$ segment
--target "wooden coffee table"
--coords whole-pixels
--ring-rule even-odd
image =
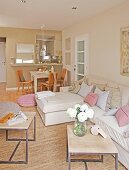
[[[68,166],[68,170],[70,170],[71,165],[70,164],[71,162],[80,161],[81,161],[85,163],[85,168],[88,169],[87,166],[86,162],[102,162],[103,160],[103,155],[108,154],[113,154],[115,157],[115,170],[118,170],[118,153],[117,149],[114,144],[110,137],[107,137],[106,139],[99,135],[97,136],[92,135],[88,129],[88,131],[85,136],[81,137],[77,137],[73,132],[73,127],[72,125],[68,125],[67,128],[67,152]],[[100,159],[75,159],[75,157],[77,157],[80,155],[99,155]],[[74,158],[71,157],[75,156],[74,157]],[[89,128],[90,130],[90,127],[88,127]]]
[[[0,130],[5,130],[6,132],[6,141],[18,141],[18,142],[9,159],[10,160],[5,161],[1,160],[0,163],[1,164],[21,164],[28,163],[28,141],[35,141],[36,139],[36,112],[25,112],[26,117],[27,115],[28,120],[25,121],[25,122],[14,125],[12,125],[10,126],[5,123],[1,124],[0,122]],[[12,160],[12,159],[15,154],[15,153],[17,150],[21,142],[21,141],[25,141],[26,143],[26,147],[25,160],[16,160],[18,161]],[[25,139],[12,138],[12,139],[8,137],[8,132],[12,130],[18,131],[21,130],[19,131],[23,130],[22,131],[24,130],[26,133]],[[34,131],[34,134],[33,139],[28,139],[28,132],[29,128],[33,121],[34,125],[33,127]]]

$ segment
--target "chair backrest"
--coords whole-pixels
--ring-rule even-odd
[[[16,71],[17,73],[18,81],[21,82],[25,82],[25,78],[24,78],[22,70],[18,70]]]
[[[62,69],[61,80],[64,80],[67,72],[67,69],[64,68]]]
[[[54,85],[54,77],[53,73],[49,73],[48,82],[49,85]]]

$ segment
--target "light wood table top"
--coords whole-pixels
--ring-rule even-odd
[[[88,130],[84,137],[80,137],[76,136],[73,132],[73,127],[72,125],[68,125],[67,128],[68,145],[68,152],[70,153],[74,153],[74,154],[78,153],[83,154],[81,153],[90,154],[100,154],[100,153],[104,154],[109,153],[107,154],[114,153],[118,153],[117,149],[116,149],[115,145],[109,136],[107,138],[103,138],[103,137],[99,135],[95,136],[90,133],[90,126],[88,126]]]
[[[12,130],[10,129],[15,130],[15,129],[18,130],[24,130],[28,129],[31,123],[36,115],[36,112],[25,112],[23,113],[27,116],[28,120],[24,121],[26,122],[19,123],[15,125],[10,125],[10,126],[6,123],[0,123],[0,130]]]

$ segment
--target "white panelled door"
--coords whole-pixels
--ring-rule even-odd
[[[81,36],[76,38],[75,43],[75,58],[76,56],[75,61],[74,69],[75,73],[75,80],[79,80],[84,77],[84,75],[88,74],[88,61],[89,57],[88,48],[88,35],[83,35]]]
[[[1,42],[0,42],[0,82],[6,82],[6,67],[5,54],[5,46],[6,48],[5,43]]]

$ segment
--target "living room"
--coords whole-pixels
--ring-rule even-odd
[[[129,26],[129,4],[128,0],[121,0],[117,1],[113,1],[108,3],[107,1],[100,1],[98,2],[94,1],[95,5],[89,2],[86,3],[92,4],[92,9],[95,12],[85,16],[82,12],[82,16],[75,22],[69,24],[65,26],[51,27],[51,30],[45,22],[40,22],[39,27],[35,29],[36,28],[28,28],[22,26],[18,26],[7,25],[6,18],[3,17],[2,22],[5,18],[5,25],[1,23],[0,33],[0,37],[6,37],[6,66],[7,64],[6,81],[7,85],[6,87],[8,91],[5,94],[1,88],[0,101],[11,101],[15,102],[21,96],[15,92],[17,91],[10,91],[11,89],[15,89],[17,85],[16,78],[16,69],[20,67],[16,66],[11,66],[11,57],[16,57],[16,43],[22,43],[35,44],[35,40],[36,34],[43,32],[43,34],[56,35],[58,36],[57,40],[61,41],[62,49],[61,49],[60,45],[57,47],[59,51],[62,50],[62,62],[64,68],[65,68],[69,71],[68,80],[67,84],[71,84],[76,78],[75,72],[76,58],[75,59],[76,46],[75,44],[80,37],[87,37],[87,47],[88,51],[86,61],[87,59],[86,68],[86,74],[91,75],[120,84],[127,86],[129,82],[128,77],[123,74],[121,70],[122,65],[121,52],[121,29],[128,28]],[[41,169],[45,170],[54,169],[58,169],[62,170],[68,168],[68,163],[66,160],[66,129],[67,123],[57,125],[49,126],[44,126],[40,117],[39,114],[36,114],[36,125],[37,123],[36,132],[36,142],[29,142],[29,159],[28,164],[19,165],[19,164],[6,165],[2,164],[0,165],[0,169],[31,169]],[[88,163],[88,169],[97,169],[95,170],[104,169],[114,169],[114,158],[111,156],[105,156],[103,163],[96,163],[94,162]],[[5,132],[1,130],[0,137],[0,142],[2,147],[0,157],[2,159],[7,159],[12,149],[15,145],[15,143],[11,143],[5,142]],[[78,8],[73,10],[71,15],[74,15],[73,21],[77,18],[79,11],[79,2],[73,2],[72,0],[71,4],[74,5],[69,8],[76,7]],[[84,169],[84,164],[81,162],[71,162],[71,169]],[[24,142],[19,149],[16,155],[16,159],[24,157]],[[22,110],[26,112],[31,111],[37,111],[35,107],[26,108],[22,107]],[[29,72],[29,69],[33,69],[35,67],[27,67],[23,66],[24,72]],[[119,162],[119,169],[123,170],[129,167],[125,167]],[[66,43],[67,39],[70,43],[68,50],[66,47]],[[22,4],[22,8],[24,8],[23,5],[28,5],[29,1],[25,2],[27,3]],[[13,134],[18,135],[17,132],[12,132],[12,137]],[[30,137],[33,132],[31,128],[30,133]],[[40,27],[44,24],[43,31]],[[2,9],[2,4],[5,5],[3,2],[0,2]],[[101,10],[97,9],[101,6]],[[29,77],[29,73],[25,76]],[[70,54],[67,56],[68,52]],[[2,12],[1,17],[2,19]],[[87,10],[89,12],[88,8]]]

